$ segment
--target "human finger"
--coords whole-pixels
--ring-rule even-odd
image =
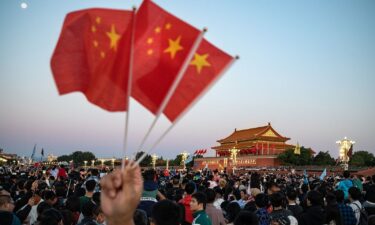
[[[105,176],[104,176],[101,181],[100,183],[102,188],[102,190],[107,196],[112,197],[113,197],[113,193],[115,193],[115,189],[114,184],[112,181],[112,178],[113,174],[109,174]]]

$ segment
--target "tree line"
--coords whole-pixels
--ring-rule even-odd
[[[324,151],[326,152],[321,151],[317,154],[315,156],[311,153],[311,149],[303,147],[300,148],[302,154],[298,155],[294,154],[294,149],[288,149],[283,153],[278,155],[278,159],[280,159],[283,164],[288,165],[295,165],[299,166],[308,165],[329,165],[333,166],[339,163],[330,155],[329,151]],[[353,166],[364,167],[368,167],[375,166],[375,158],[373,154],[366,151],[360,150],[362,151],[357,151],[353,153],[352,157],[350,158],[349,165]]]

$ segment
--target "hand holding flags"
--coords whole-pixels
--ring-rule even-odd
[[[64,94],[76,91],[82,92],[90,102],[108,111],[129,111],[129,96],[131,96],[152,113],[156,114],[156,118],[141,144],[142,149],[144,141],[162,112],[173,124],[151,148],[155,147],[192,105],[218,80],[234,61],[234,58],[207,41],[203,39],[203,32],[199,30],[166,11],[150,0],[144,0],[137,13],[127,10],[95,9],[87,9],[69,13],[65,19],[59,40],[51,59],[51,68],[59,93]],[[127,131],[126,127],[124,144],[126,143]]]

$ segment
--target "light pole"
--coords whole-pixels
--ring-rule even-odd
[[[237,162],[237,158],[236,158],[238,153],[239,153],[240,150],[235,148],[235,147],[231,149],[230,148],[231,157],[233,165],[233,175],[235,172]]]
[[[186,160],[189,155],[189,153],[188,153],[185,151],[181,153],[182,156],[183,170],[186,170],[186,165],[185,164]]]
[[[114,169],[115,158],[112,158],[111,162],[112,160],[112,169]]]
[[[94,167],[95,165],[95,160],[91,160],[91,167]]]
[[[88,161],[84,160],[84,167],[86,171],[87,169],[87,162]]]
[[[348,170],[348,163],[350,159],[350,156],[348,155],[349,151],[352,151],[353,144],[356,142],[348,139],[345,136],[343,140],[336,141],[336,143],[340,145],[339,155],[341,163],[342,163],[341,165],[343,166],[344,170]]]
[[[154,154],[150,157],[152,157],[152,159],[153,168],[155,171],[156,161],[158,157],[156,154]]]

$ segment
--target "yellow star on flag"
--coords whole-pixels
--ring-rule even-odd
[[[116,34],[115,26],[113,25],[111,26],[111,30],[110,32],[106,32],[107,35],[110,39],[110,46],[111,50],[113,48],[116,52],[117,48],[117,43],[120,38],[120,36],[117,32]]]
[[[179,36],[176,40],[168,39],[169,45],[169,47],[163,51],[165,52],[163,53],[170,53],[172,59],[174,58],[177,52],[182,50],[183,48],[180,44],[181,36]]]
[[[208,54],[203,54],[201,55],[197,53],[195,53],[194,58],[195,59],[191,61],[190,65],[192,65],[196,66],[198,74],[200,74],[201,71],[203,67],[210,67],[211,65],[207,60]]]

